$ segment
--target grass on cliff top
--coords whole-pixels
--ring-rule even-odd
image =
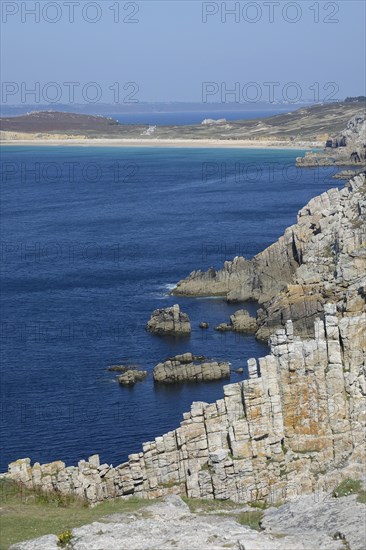
[[[241,505],[230,500],[224,500],[202,499],[194,499],[186,497],[183,497],[184,502],[187,504],[191,512],[194,513],[200,514],[200,513],[219,512],[237,510]]]
[[[366,491],[362,487],[362,482],[359,480],[354,480],[350,478],[347,478],[339,484],[337,488],[333,491],[332,495],[337,498],[347,496],[354,494],[358,495],[357,496],[357,502],[364,504],[366,504]]]
[[[16,483],[2,479],[0,483],[0,550],[7,550],[12,544],[50,534],[58,535],[72,529],[101,519],[105,516],[117,513],[135,512],[153,502],[134,498],[125,501],[119,500],[105,502],[93,508],[88,507],[84,500],[69,496],[64,496],[55,493],[47,495],[19,487]]]
[[[244,525],[256,530],[261,530],[260,523],[263,516],[263,511],[261,510],[266,507],[258,504],[258,507],[262,509],[240,511],[243,506],[244,505],[228,500],[195,499],[183,497],[183,499],[189,507],[190,511],[193,513],[200,514],[213,513],[219,515],[225,515],[225,517],[231,517],[237,521],[242,525]]]

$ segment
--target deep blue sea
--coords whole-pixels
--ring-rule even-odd
[[[1,191],[1,471],[13,460],[24,456],[42,462],[60,459],[72,465],[94,453],[100,453],[102,462],[122,463],[129,453],[140,451],[142,443],[176,427],[193,400],[210,402],[222,396],[222,382],[161,387],[154,386],[151,374],[146,381],[130,389],[120,387],[106,367],[115,364],[132,362],[151,372],[158,362],[170,355],[187,351],[228,360],[236,367],[245,367],[248,358],[265,354],[267,347],[250,336],[218,333],[212,329],[217,323],[226,321],[239,305],[228,305],[221,299],[177,299],[168,295],[172,285],[195,269],[221,266],[224,260],[240,254],[251,257],[276,240],[288,225],[295,223],[297,211],[312,197],[336,185],[328,169],[294,169],[294,162],[300,151],[251,150],[60,147],[10,147],[2,147]],[[152,336],[144,330],[153,309],[177,303],[190,315],[193,328],[191,337],[183,340]],[[199,321],[209,321],[211,330],[201,331],[198,327]],[[242,375],[232,374],[232,382],[240,380]],[[255,312],[255,304],[246,304],[250,311]]]
[[[252,119],[259,119],[272,116],[279,114],[284,114],[299,109],[303,105],[297,104],[288,104],[284,105],[271,105],[255,110],[251,107],[245,108],[241,110],[225,109],[210,109],[209,105],[206,110],[202,112],[202,105],[200,110],[182,111],[154,111],[111,114],[105,115],[111,117],[117,120],[121,123],[131,125],[131,124],[154,125],[160,126],[167,125],[192,125],[201,124],[204,119],[225,119],[229,121]]]

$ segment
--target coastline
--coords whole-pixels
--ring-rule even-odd
[[[324,145],[319,142],[308,142],[310,143],[272,140],[225,140],[207,139],[203,140],[185,139],[106,139],[102,138],[90,139],[64,139],[36,139],[0,140],[0,146],[72,146],[95,147],[113,147],[128,148],[132,147],[145,148],[213,148],[244,149],[273,149],[284,150],[288,149],[305,150],[320,148]]]

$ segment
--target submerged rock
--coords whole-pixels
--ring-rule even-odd
[[[118,381],[121,385],[126,386],[132,386],[139,382],[144,381],[147,376],[147,371],[131,370],[127,370],[125,373],[118,377]]]
[[[182,355],[178,355],[163,362],[158,364],[154,369],[153,374],[155,382],[166,383],[171,383],[189,381],[207,381],[228,378],[230,377],[230,364],[227,362],[210,361],[201,356],[195,356],[190,353]]]
[[[188,314],[181,312],[179,305],[177,304],[171,307],[163,309],[158,309],[153,312],[150,319],[147,324],[147,331],[160,335],[165,335],[169,334],[174,335],[183,335],[190,334],[191,328],[190,320]]]

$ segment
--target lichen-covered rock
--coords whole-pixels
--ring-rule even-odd
[[[161,383],[172,383],[188,381],[207,381],[228,378],[230,377],[230,365],[226,362],[208,361],[201,357],[194,356],[189,353],[182,355],[178,355],[156,366],[153,371],[154,381]]]
[[[191,326],[188,314],[181,312],[179,305],[175,305],[165,309],[159,309],[154,311],[146,327],[149,332],[160,335],[186,335],[191,333]]]

